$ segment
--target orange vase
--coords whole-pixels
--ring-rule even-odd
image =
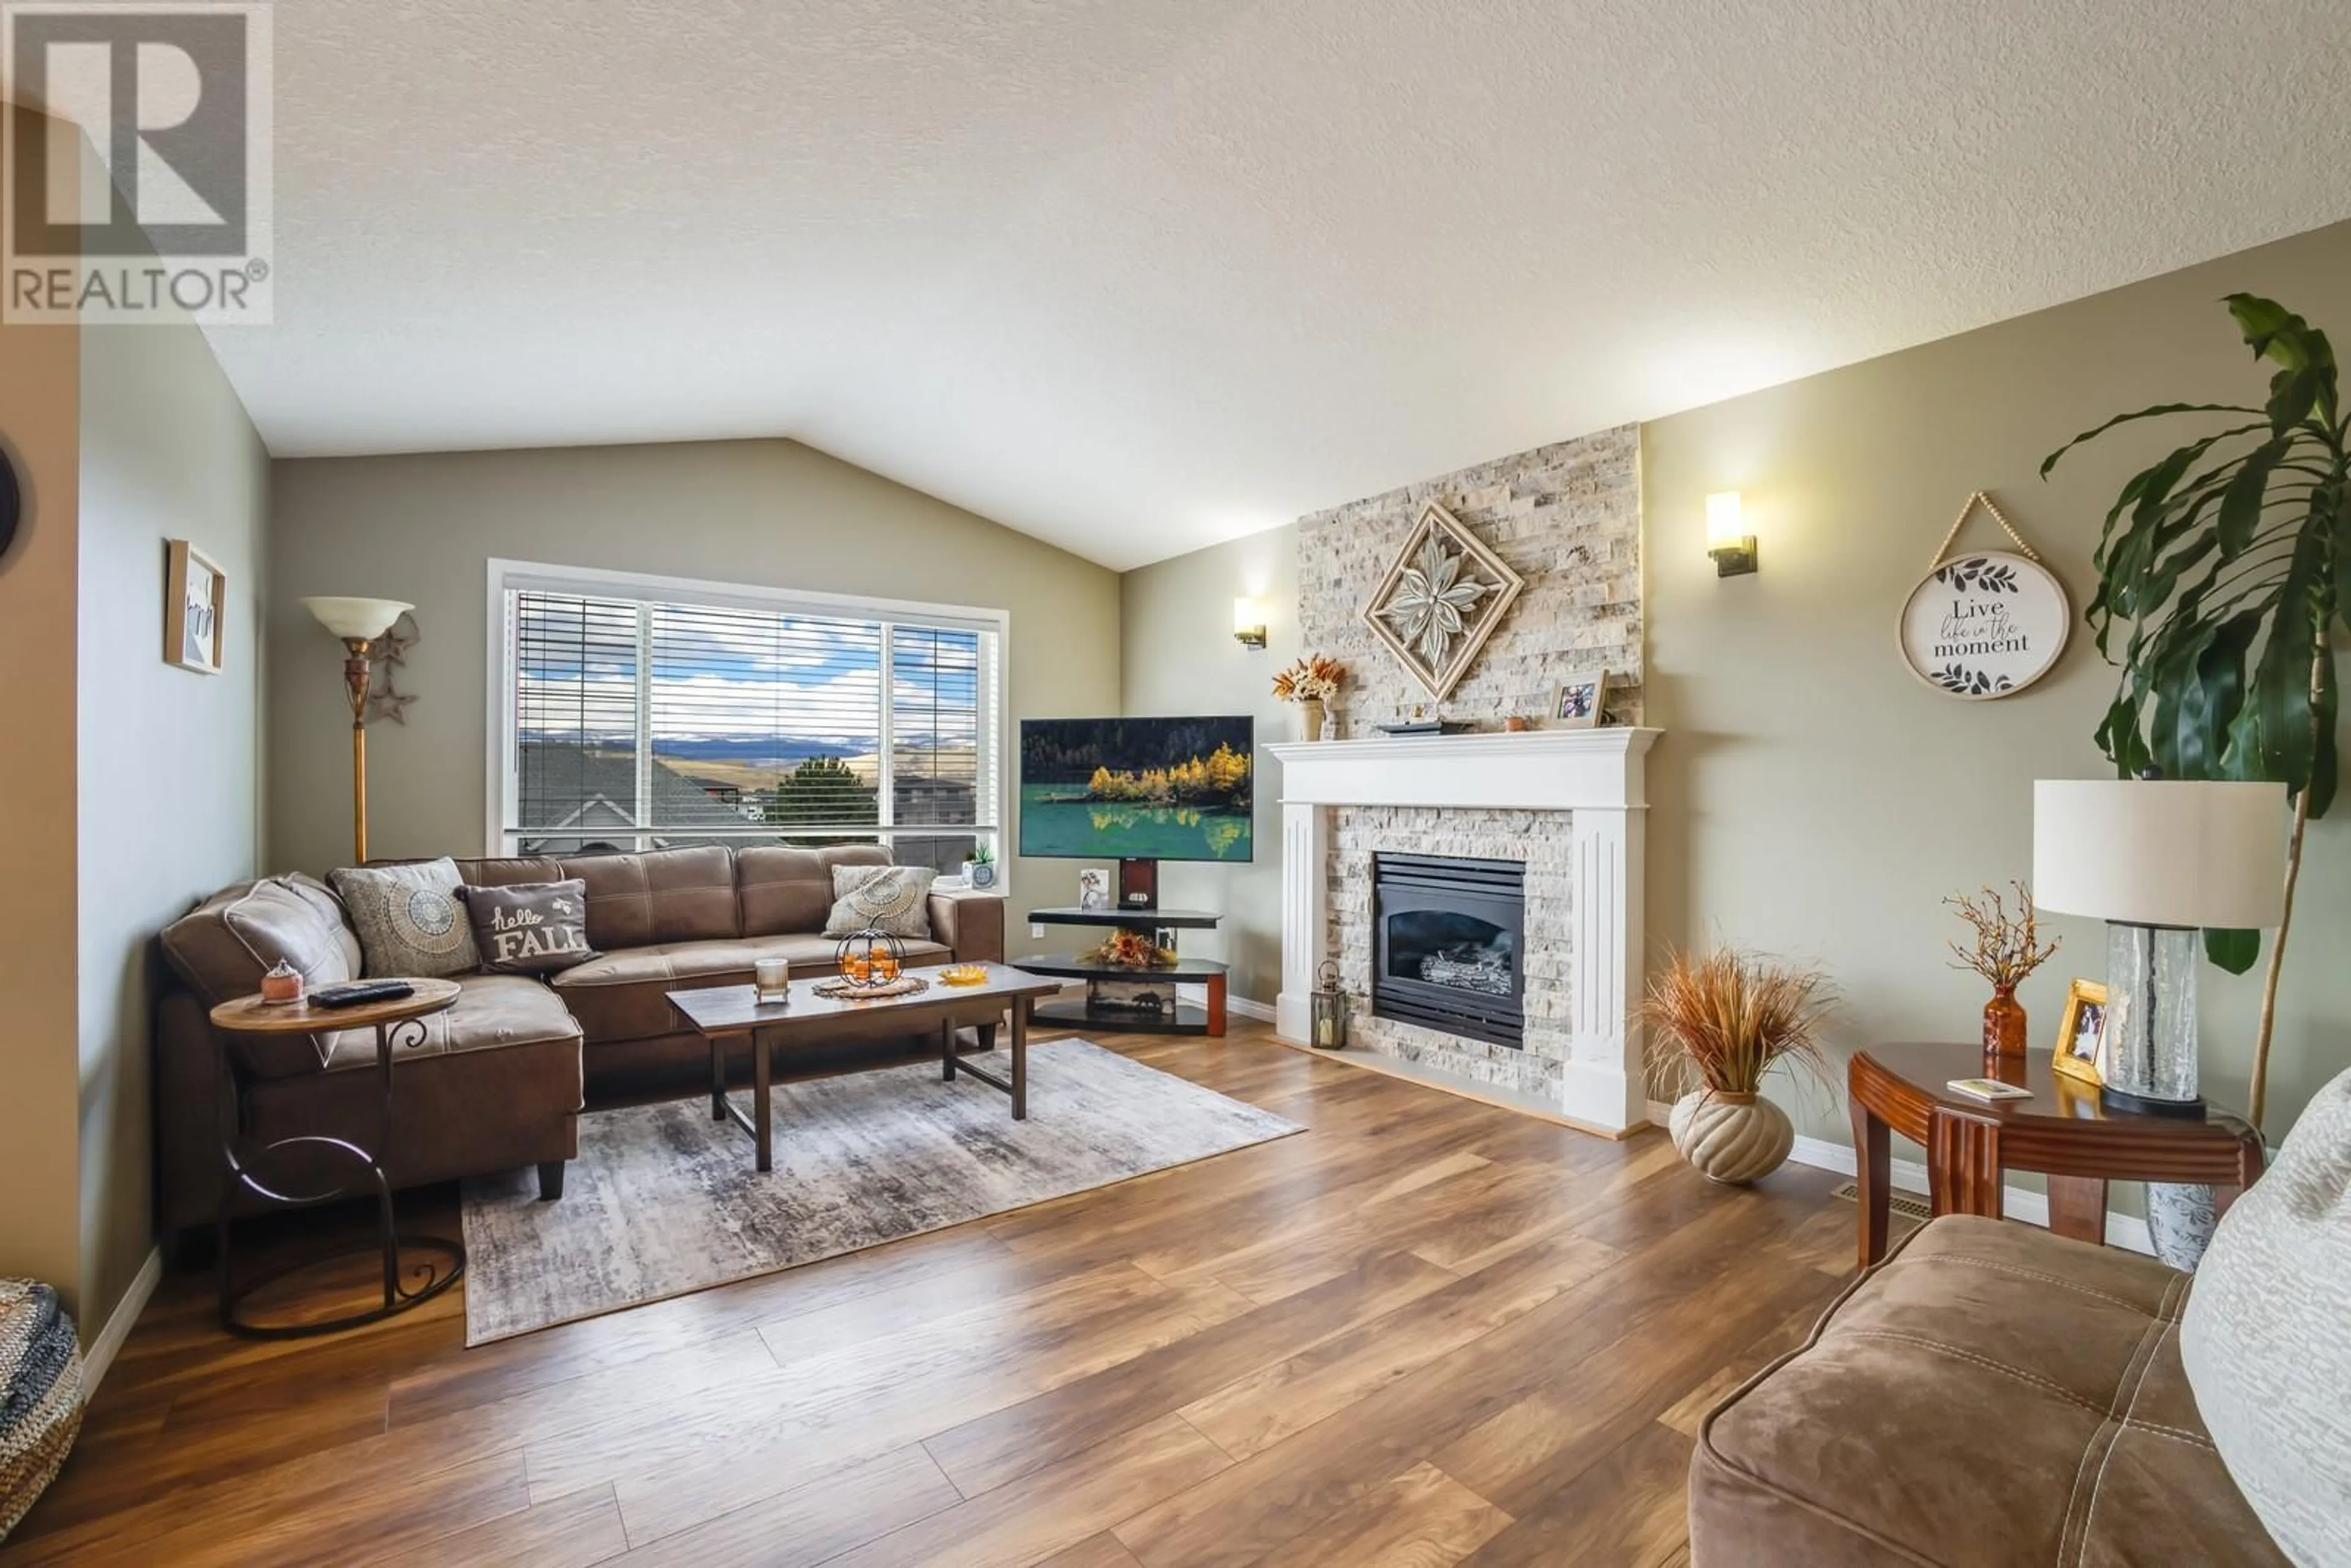
[[[2027,1019],[2026,1009],[2015,998],[2013,986],[1996,987],[1994,994],[1983,1009],[1982,1045],[1987,1074],[2006,1080],[2010,1071],[2021,1075],[2026,1048]]]

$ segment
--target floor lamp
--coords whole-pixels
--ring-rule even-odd
[[[311,597],[301,601],[321,625],[343,643],[347,653],[344,675],[352,720],[354,864],[364,864],[368,858],[367,835],[368,824],[364,731],[371,674],[371,649],[413,605],[395,601],[352,597]]]

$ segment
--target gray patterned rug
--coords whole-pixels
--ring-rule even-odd
[[[732,1282],[1099,1186],[1302,1131],[1298,1124],[1078,1040],[1057,1040],[1029,1049],[1029,1120],[1015,1124],[1005,1096],[969,1079],[945,1084],[933,1063],[778,1085],[773,1090],[774,1172],[756,1173],[750,1140],[733,1125],[712,1122],[706,1096],[584,1115],[564,1197],[542,1205],[529,1171],[466,1182],[463,1197],[468,1346]],[[1009,1071],[1001,1050],[990,1066]]]

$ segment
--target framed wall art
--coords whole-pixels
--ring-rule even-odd
[[[226,577],[218,565],[186,540],[167,540],[164,620],[164,659],[168,664],[199,674],[219,674],[223,666]]]
[[[1459,683],[1524,587],[1524,580],[1443,507],[1429,503],[1362,612],[1364,622],[1432,697],[1443,700]]]
[[[1911,591],[1902,609],[1897,633],[1902,658],[1917,679],[1950,696],[1969,700],[1996,699],[2022,691],[2051,671],[2064,649],[2071,628],[2071,608],[2064,588],[1985,494],[1976,491],[1969,499],[1926,575]],[[1977,507],[1984,508],[2008,533],[2017,550],[1949,553],[1950,544]]]

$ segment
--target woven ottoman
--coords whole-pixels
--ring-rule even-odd
[[[0,1279],[0,1541],[4,1541],[60,1469],[78,1432],[82,1416],[82,1364],[74,1324],[51,1287],[26,1281]]]

